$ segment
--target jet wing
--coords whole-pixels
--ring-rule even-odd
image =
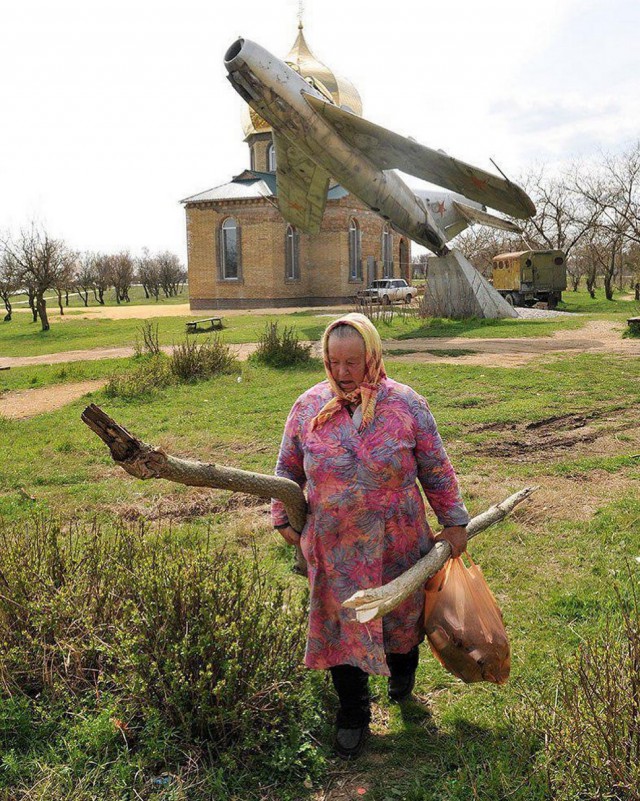
[[[509,231],[515,233],[522,233],[522,229],[514,223],[491,214],[479,209],[469,206],[458,201],[453,201],[453,206],[465,219],[470,224],[477,223],[499,229]]]
[[[535,214],[535,207],[528,195],[519,187],[511,182],[420,144],[412,139],[408,139],[334,105],[304,93],[304,98],[311,107],[325,118],[345,141],[368,157],[371,161],[383,170],[397,169],[461,194],[468,198],[518,218],[529,218]]]
[[[284,218],[298,229],[306,233],[317,233],[320,229],[326,203],[330,176],[325,170],[316,164],[284,137],[274,131],[273,140],[275,148],[277,193],[279,209]]]

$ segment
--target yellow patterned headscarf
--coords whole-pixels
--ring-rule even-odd
[[[358,313],[350,313],[332,322],[325,330],[322,343],[324,364],[328,380],[334,395],[313,419],[311,423],[311,431],[323,424],[348,404],[361,402],[362,406],[362,421],[359,429],[364,428],[373,420],[377,395],[381,382],[386,376],[382,356],[382,343],[378,332],[373,324],[365,315]],[[349,393],[343,392],[331,374],[328,352],[329,336],[336,327],[345,324],[351,326],[361,335],[365,345],[365,379],[357,389]]]

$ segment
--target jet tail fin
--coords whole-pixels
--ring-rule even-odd
[[[517,225],[510,221],[499,217],[482,210],[472,207],[458,201],[453,201],[453,206],[469,224],[477,223],[498,229],[504,230],[515,233],[522,233],[522,229]]]

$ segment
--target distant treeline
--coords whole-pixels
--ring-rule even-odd
[[[528,221],[512,220],[522,228],[522,234],[518,235],[482,226],[467,229],[452,242],[483,274],[490,276],[493,258],[500,253],[525,250],[561,249],[566,253],[569,285],[576,291],[582,281],[593,297],[598,284],[604,287],[606,298],[612,300],[614,287],[635,289],[636,297],[640,300],[640,140],[619,155],[605,154],[594,162],[576,162],[552,175],[543,167],[521,176],[518,181],[526,190],[536,205],[537,215]],[[421,254],[414,259],[414,273],[419,276],[429,255]]]
[[[53,238],[42,228],[34,224],[16,236],[9,236],[0,241],[0,296],[6,308],[5,321],[10,321],[12,313],[12,298],[16,293],[25,292],[35,322],[40,319],[43,331],[49,329],[45,293],[55,290],[62,315],[63,303],[68,305],[70,293],[77,293],[86,307],[92,298],[97,304],[104,305],[106,292],[114,288],[116,303],[130,302],[129,291],[133,284],[141,284],[147,297],[158,301],[161,293],[166,297],[177,296],[187,282],[187,272],[177,255],[167,251],[153,255],[146,250],[140,258],[134,258],[127,250],[112,254],[92,252],[77,253],[71,250],[63,240]]]

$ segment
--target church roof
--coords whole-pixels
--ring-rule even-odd
[[[245,199],[265,197],[277,197],[276,173],[270,172],[263,172],[252,170],[245,170],[229,182],[184,199],[180,202],[187,204],[200,202]],[[348,191],[338,184],[335,184],[328,189],[328,200],[336,200],[349,195]]]
[[[357,115],[362,116],[362,102],[356,87],[348,80],[338,75],[316,57],[310,49],[303,34],[303,25],[300,21],[297,37],[289,53],[284,60],[287,64],[304,78],[311,81],[321,93],[333,99],[336,105],[345,107]],[[271,131],[271,127],[247,104],[243,110],[242,122],[245,136],[260,132]]]

